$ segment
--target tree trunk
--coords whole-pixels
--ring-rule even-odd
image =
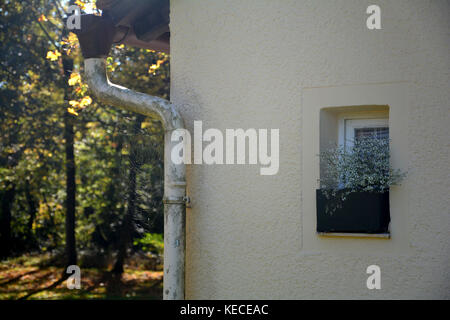
[[[127,255],[128,248],[132,241],[133,223],[136,206],[136,189],[137,185],[136,178],[138,167],[136,156],[137,149],[132,136],[130,147],[130,167],[128,181],[128,203],[127,210],[122,223],[120,236],[120,240],[116,262],[112,271],[116,275],[122,274],[124,270],[123,266]],[[136,135],[139,131],[142,122],[145,117],[138,115],[132,131],[133,135]]]
[[[73,58],[64,53],[62,59],[62,79],[63,83],[61,84],[64,89],[64,138],[65,142],[66,172],[66,197],[65,204],[66,208],[65,227],[65,234],[66,242],[65,246],[66,262],[67,266],[73,265],[77,265],[77,254],[76,249],[75,226],[76,196],[76,169],[74,153],[74,127],[75,117],[67,112],[68,102],[70,99],[71,90],[68,85],[68,81],[73,70],[74,64]],[[63,28],[61,39],[68,35],[69,31],[67,28]],[[69,6],[74,4],[74,0],[69,0]],[[63,272],[63,276],[65,276],[66,272]]]
[[[0,259],[6,258],[10,255],[11,251],[11,207],[15,197],[15,187],[13,184],[9,189],[5,190],[1,198],[0,219]]]
[[[132,166],[130,169],[128,183],[129,183],[128,202],[128,206],[121,228],[121,234],[118,253],[116,262],[113,269],[113,273],[122,274],[124,270],[123,267],[126,258],[127,252],[128,247],[132,239],[131,235],[133,231],[132,225],[135,212],[136,188],[136,169]]]
[[[28,180],[26,180],[25,185],[25,195],[27,200],[29,212],[29,218],[27,222],[27,231],[26,229],[27,237],[27,243],[34,247],[33,228],[33,224],[36,216],[37,210],[35,199],[31,193],[30,188],[30,184]]]
[[[74,152],[74,116],[65,111],[64,116],[64,134],[65,144],[66,166],[66,217],[65,222],[66,244],[66,257],[67,265],[76,265],[77,263],[76,243],[75,234],[75,220],[76,198],[76,170]],[[66,85],[65,94],[65,104],[69,99],[69,88],[67,87],[67,83],[73,68],[73,60],[66,56],[63,60],[64,76]]]
[[[75,168],[74,149],[74,136],[73,121],[70,114],[66,113],[64,117],[64,122],[65,126],[64,131],[65,140],[66,166],[66,218],[65,222],[66,242],[66,251],[67,265],[76,265],[77,261],[75,231],[75,216],[76,194]]]

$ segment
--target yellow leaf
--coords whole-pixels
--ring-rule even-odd
[[[75,100],[71,100],[70,102],[69,100],[69,104],[73,107],[79,107],[79,102]]]
[[[84,3],[79,0],[78,0],[74,2],[76,3],[75,4],[79,6],[82,10],[84,10],[86,5],[84,4],[86,3]]]
[[[76,116],[78,116],[78,113],[74,110],[76,109],[71,108],[67,108],[67,111],[72,114]]]
[[[61,42],[60,40],[60,44],[64,45],[68,45],[69,47],[74,48],[78,47],[78,39],[76,35],[72,32],[70,32],[68,36],[63,38]]]
[[[77,73],[73,72],[74,73],[71,73],[69,81],[68,79],[68,84],[71,86],[73,86],[77,84],[77,83],[81,83],[81,78],[79,73]]]
[[[152,125],[150,124],[152,123],[146,122],[142,122],[141,125],[141,129],[144,129]]]
[[[152,64],[149,68],[148,73],[152,73],[154,74],[155,72],[158,68],[159,67],[155,64]]]
[[[86,96],[82,98],[80,102],[80,107],[84,107],[90,105],[92,103],[92,99],[88,96]]]
[[[152,64],[149,68],[148,73],[152,73],[154,74],[157,69],[159,69],[162,64],[167,60],[165,59],[161,60],[157,60],[157,63],[156,64]]]
[[[61,53],[57,50],[53,51],[48,51],[47,54],[46,59],[48,59],[52,61],[54,61],[58,60],[58,59],[61,55]]]
[[[67,38],[68,42],[71,43],[77,43],[78,41],[78,39],[75,33],[71,32],[69,32],[69,34]]]
[[[38,19],[39,22],[44,21],[44,22],[49,20],[44,16],[46,15],[42,14]]]

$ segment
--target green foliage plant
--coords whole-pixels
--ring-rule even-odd
[[[392,185],[399,185],[406,175],[406,172],[393,168],[390,163],[389,138],[378,138],[372,135],[358,138],[353,141],[353,146],[349,148],[338,146],[328,149],[320,153],[321,168],[324,172],[323,178],[320,179],[320,188],[327,199],[330,200],[331,205],[326,207],[327,212],[331,214],[338,208],[342,208],[342,204],[347,198],[349,194],[356,192],[364,192],[383,193],[389,190]]]

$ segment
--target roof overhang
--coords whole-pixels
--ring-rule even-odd
[[[112,44],[124,44],[136,47],[165,52],[170,52],[169,9],[169,0],[97,0],[97,6],[102,12],[101,16],[94,15],[90,14],[82,16],[81,23],[81,29],[76,32],[81,44],[84,58],[102,56],[108,53]]]

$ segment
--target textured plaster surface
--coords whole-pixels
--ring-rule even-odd
[[[187,210],[186,297],[192,299],[220,299],[383,298],[450,298],[450,217],[449,210],[450,62],[450,3],[446,1],[377,1],[382,13],[382,30],[367,30],[366,24],[368,1],[289,1],[253,0],[207,1],[171,0],[171,39],[172,101],[179,106],[187,128],[193,132],[193,120],[203,120],[203,128],[280,128],[280,170],[276,176],[259,176],[259,166],[243,165],[190,165],[187,169],[188,194],[192,199],[192,208]],[[408,119],[408,162],[404,165],[409,171],[407,184],[408,218],[410,234],[407,253],[372,251],[328,250],[311,252],[302,248],[302,137],[311,133],[302,131],[302,93],[305,88],[373,84],[388,82],[407,82],[412,86]],[[367,290],[366,285],[366,267],[374,263],[381,267],[381,290]],[[335,239],[331,246],[339,246],[340,239]]]

